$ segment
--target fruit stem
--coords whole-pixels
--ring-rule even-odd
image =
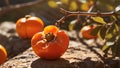
[[[47,41],[48,42],[49,42],[55,39],[55,35],[51,32],[50,32],[46,34],[45,33],[45,38]]]
[[[27,19],[31,17],[31,15],[25,15],[26,20]]]

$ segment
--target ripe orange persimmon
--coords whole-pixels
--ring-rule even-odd
[[[83,38],[90,39],[96,39],[98,37],[96,36],[91,35],[92,30],[95,29],[96,26],[94,25],[90,26],[84,26],[81,30],[80,32]]]
[[[42,31],[44,27],[44,23],[43,22],[40,18],[31,16],[29,15],[27,15],[23,18],[18,19],[18,21],[16,23],[16,31],[20,37],[24,39],[28,38],[32,38],[33,35],[38,32]]]
[[[43,32],[36,33],[32,38],[31,43],[33,51],[37,54],[35,55],[37,55],[42,58],[47,59],[56,59],[63,55],[67,49],[69,44],[69,38],[65,32],[61,30],[59,30],[56,26],[50,25],[45,27]]]
[[[7,57],[7,52],[5,48],[1,45],[0,46],[0,64],[4,63],[6,61]]]

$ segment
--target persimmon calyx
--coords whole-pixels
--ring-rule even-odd
[[[48,42],[53,41],[51,40],[55,40],[56,36],[51,32],[50,32],[46,34],[45,33],[45,38],[47,41]]]

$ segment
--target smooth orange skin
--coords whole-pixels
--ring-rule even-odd
[[[96,27],[94,26],[85,26],[81,29],[80,33],[81,32],[83,38],[90,39],[96,39],[98,37],[96,36],[92,36],[91,34],[92,30]]]
[[[58,31],[56,35],[56,38],[53,40],[49,42],[45,41],[45,38],[44,40],[42,36],[44,35],[44,32],[40,32],[35,34],[32,39],[31,42],[32,48],[35,53],[40,57],[46,59],[56,59],[63,55],[67,49],[69,44],[69,38],[65,32],[63,31]]]
[[[1,45],[0,46],[0,64],[4,63],[6,61],[7,57],[7,52],[5,48]]]
[[[42,31],[44,27],[44,23],[43,22],[40,18],[36,17],[31,17],[29,18],[20,18],[16,23],[16,31],[20,37],[24,39],[28,38],[32,38],[32,37],[35,33],[40,32]]]
[[[44,34],[46,34],[50,32],[54,33],[54,36],[59,30],[56,26],[52,25],[50,25],[44,28]]]

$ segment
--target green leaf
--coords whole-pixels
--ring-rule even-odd
[[[113,34],[111,33],[107,34],[106,33],[106,38],[109,39],[113,37]]]
[[[119,31],[119,26],[117,24],[113,24],[115,25],[115,31],[119,32],[117,31]]]
[[[75,25],[77,22],[77,20],[74,20],[70,22],[69,26],[68,26],[70,31],[72,31],[74,29]]]
[[[96,22],[103,24],[103,25],[106,24],[106,23],[102,17],[91,17],[91,19],[92,19]]]
[[[111,19],[115,21],[117,21],[117,18],[115,16],[111,16]]]
[[[97,26],[92,30],[91,35],[96,36],[98,32],[102,27],[103,26]]]
[[[106,35],[106,32],[108,28],[107,28],[104,26],[99,30],[97,36],[98,34],[98,38],[101,38],[99,39],[104,40]]]
[[[102,47],[102,51],[105,53],[104,56],[107,56],[108,52],[110,48],[110,46],[105,45]]]
[[[116,35],[116,33],[118,30],[118,26],[116,24],[112,24],[110,28],[109,29],[109,30],[106,35],[107,40],[108,39],[112,39],[111,38]]]

